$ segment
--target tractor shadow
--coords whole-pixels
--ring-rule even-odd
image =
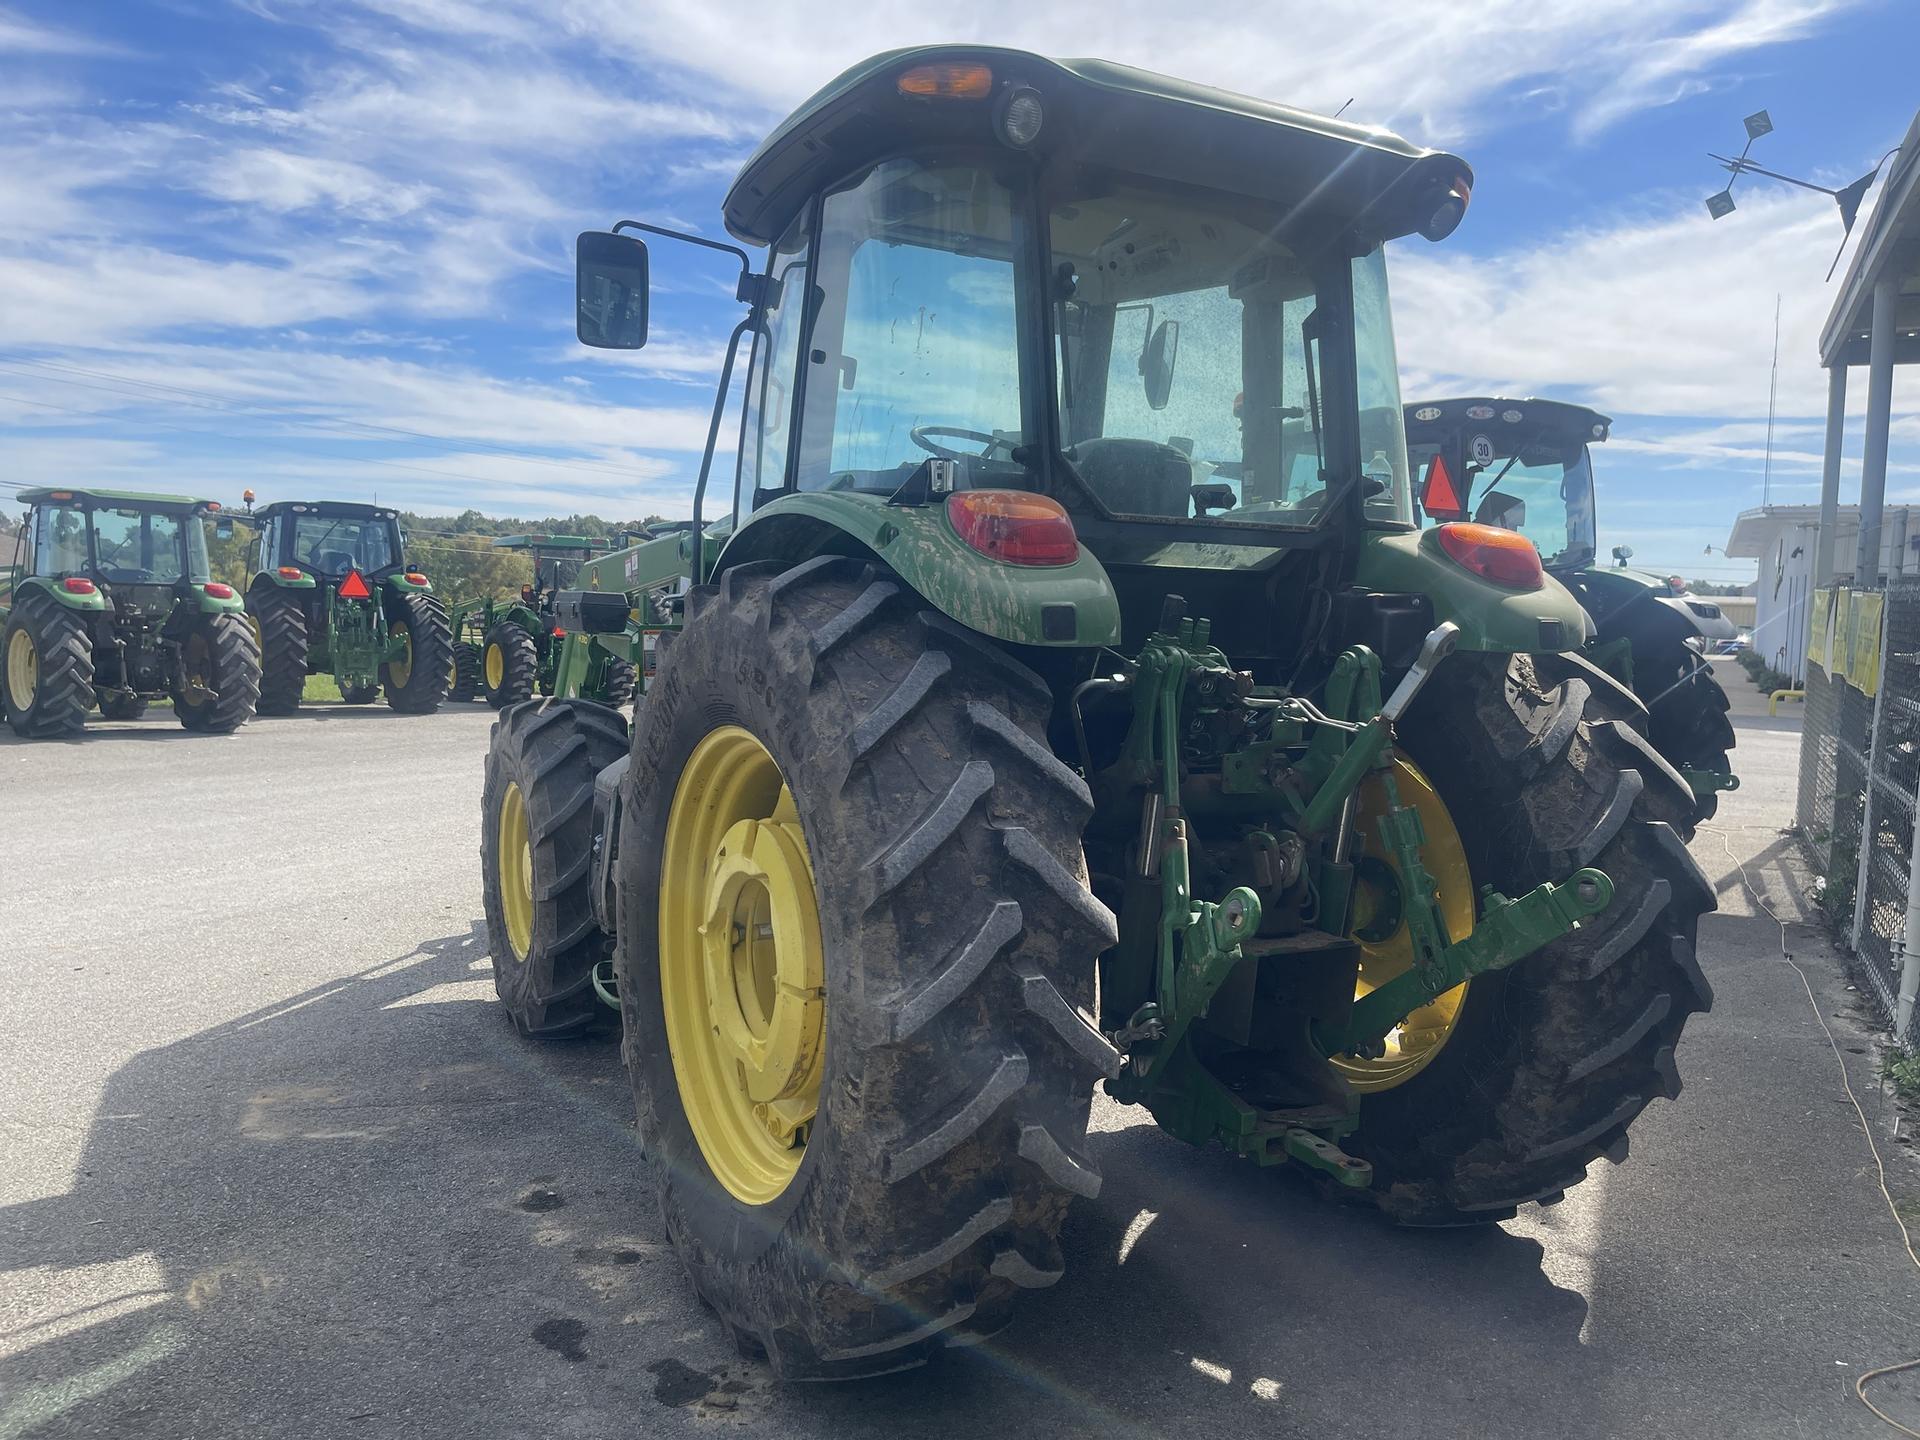
[[[1398,1432],[1412,1415],[1439,1419],[1435,1433],[1468,1433],[1485,1413],[1532,1414],[1543,1374],[1583,1394],[1580,1433],[1620,1433],[1594,1353],[1579,1343],[1586,1302],[1546,1278],[1540,1243],[1501,1230],[1397,1232],[1362,1210],[1324,1205],[1289,1177],[1186,1148],[1103,1100],[1092,1147],[1108,1179],[1098,1201],[1077,1203],[1064,1233],[1067,1279],[1032,1296],[1007,1334],[919,1371],[851,1387],[785,1386],[732,1353],[679,1268],[640,1173],[626,1078],[611,1043],[540,1047],[518,1038],[496,1004],[479,924],[134,1058],[108,1081],[65,1192],[0,1209],[0,1291],[19,1297],[0,1318],[0,1436],[515,1435],[626,1435],[701,1417],[765,1435],[1003,1434],[1011,1416],[1046,1434]]]

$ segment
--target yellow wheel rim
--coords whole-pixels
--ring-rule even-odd
[[[15,631],[8,644],[6,672],[10,707],[17,713],[24,713],[32,707],[37,691],[38,662],[36,649],[32,639],[25,629]]]
[[[531,838],[523,794],[517,783],[509,782],[500,807],[497,838],[497,859],[503,916],[513,960],[523,964],[530,956],[533,921],[533,898]]]
[[[1361,958],[1355,993],[1357,999],[1404,973],[1412,964],[1412,943],[1403,919],[1398,919],[1397,871],[1377,833],[1377,822],[1388,806],[1384,782],[1376,773],[1360,789],[1357,822],[1366,849],[1356,877],[1353,933],[1361,939]],[[1416,810],[1426,836],[1421,860],[1434,879],[1440,910],[1450,939],[1457,941],[1472,931],[1475,915],[1473,883],[1465,851],[1448,809],[1425,775],[1402,754],[1396,754],[1392,768],[1401,803]],[[1373,1058],[1338,1056],[1332,1062],[1358,1092],[1371,1094],[1404,1084],[1427,1066],[1446,1044],[1458,1022],[1469,981],[1446,992],[1413,1013],[1386,1039],[1384,1055]]]
[[[747,1205],[764,1205],[782,1194],[798,1171],[819,1103],[824,1065],[825,986],[824,959],[811,863],[795,803],[775,761],[757,738],[738,726],[711,731],[695,748],[679,778],[669,815],[662,860],[658,955],[666,1035],[683,1110],[711,1171],[730,1194]]]
[[[248,611],[246,617],[254,638],[257,650],[264,654],[264,638],[262,628],[258,616],[254,612]]]
[[[457,654],[450,655],[448,675],[448,685],[450,694],[458,686],[459,674],[459,666]]]
[[[502,647],[496,642],[487,646],[485,660],[485,673],[487,685],[491,689],[498,690],[504,682],[506,665]]]
[[[195,632],[189,636],[182,650],[182,672],[185,696],[191,704],[200,702],[211,688],[212,671],[211,650],[204,633]]]
[[[410,680],[412,660],[411,636],[407,624],[403,621],[394,621],[390,628],[391,634],[401,639],[403,649],[400,658],[387,661],[388,681],[395,689],[405,689]]]

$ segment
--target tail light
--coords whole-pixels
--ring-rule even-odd
[[[80,577],[69,577],[63,580],[63,588],[69,593],[79,595],[91,595],[97,593],[97,587],[92,580]]]
[[[1454,522],[1439,525],[1434,532],[1440,545],[1456,563],[1496,585],[1517,590],[1536,590],[1544,587],[1545,575],[1538,550],[1524,535],[1496,527],[1471,523]]]
[[[218,599],[229,599],[233,597],[234,592],[231,586],[222,582],[209,582],[202,585],[203,592],[210,597]]]
[[[408,583],[418,585],[426,585],[428,582],[427,577],[422,573],[409,571],[405,573],[404,578]]]
[[[1078,538],[1066,510],[1051,498],[1022,491],[1000,490],[976,490],[953,493],[946,502],[949,521],[957,535],[969,546],[987,557],[1013,565],[1034,567],[1071,565],[1078,557]]]
[[[283,579],[296,580],[303,578],[305,572],[294,566],[278,566],[278,573]]]
[[[565,629],[557,627],[552,630],[552,638],[559,639],[564,639],[567,633]]]

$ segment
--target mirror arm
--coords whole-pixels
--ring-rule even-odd
[[[737,298],[746,301],[752,300],[748,283],[754,272],[752,262],[746,251],[738,246],[638,221],[623,220],[612,226],[612,233],[617,234],[627,230],[636,230],[663,237],[675,239],[734,256],[740,264],[740,276],[736,288]]]
[[[704,583],[706,570],[703,527],[703,501],[727,401],[739,344],[744,334],[761,324],[761,312],[756,306],[738,322],[731,333],[714,403],[706,444],[692,501],[693,583]],[[700,241],[711,246],[715,242]]]

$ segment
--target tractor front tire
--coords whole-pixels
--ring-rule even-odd
[[[244,614],[228,611],[197,616],[182,641],[180,667],[173,695],[174,712],[183,727],[199,733],[230,734],[254,716],[262,684],[262,662],[252,625]]]
[[[309,663],[309,640],[305,612],[297,597],[272,585],[261,585],[247,597],[247,606],[257,631],[261,655],[261,678],[257,712],[266,716],[295,714],[302,702]]]
[[[509,621],[495,623],[485,636],[482,655],[482,685],[487,704],[497,709],[529,699],[533,696],[539,667],[538,653],[533,637],[520,626]]]
[[[1730,704],[1709,662],[1689,646],[1671,640],[1633,655],[1634,688],[1648,708],[1650,719],[1648,735],[1656,749],[1678,771],[1692,769],[1722,774],[1731,773],[1730,751],[1736,743],[1728,713]],[[1717,811],[1718,793],[1696,797],[1694,819],[1700,822],[1711,818]]]
[[[0,695],[4,695],[6,716],[16,734],[24,738],[61,738],[80,734],[94,700],[92,640],[83,617],[35,589],[19,596],[0,636]]]
[[[452,680],[448,696],[449,701],[460,703],[472,702],[479,694],[481,683],[481,650],[469,641],[457,640],[453,644]]]
[[[1117,1073],[1119,1057],[1086,1020],[1098,953],[1116,941],[1114,916],[1089,891],[1080,833],[1093,807],[1085,784],[1047,748],[1048,687],[1002,648],[929,610],[890,572],[831,555],[790,568],[743,565],[689,594],[686,624],[638,708],[618,858],[622,878],[616,960],[640,1137],[669,1235],[702,1298],[720,1315],[736,1345],[787,1378],[840,1379],[900,1370],[1001,1329],[1023,1290],[1054,1284],[1064,1270],[1057,1234],[1073,1196],[1096,1194],[1100,1176],[1084,1144],[1094,1076]],[[766,999],[821,1006],[817,1049],[802,1048],[815,1107],[778,1154],[772,1195],[741,1179],[741,1153],[723,1142],[727,1125],[753,1125],[746,1078],[702,1085],[699,992],[730,1027],[752,1006],[757,984],[714,980],[714,945],[746,947],[805,936],[818,987],[789,989],[787,954]],[[731,889],[749,852],[757,865],[776,830],[784,894],[810,897],[761,921]],[[690,782],[727,745],[751,756],[745,784]],[[715,849],[668,844],[744,808]],[[682,923],[731,903],[733,922]]]
[[[1694,808],[1692,794],[1627,720],[1611,718],[1588,681],[1542,659],[1543,676],[1531,657],[1459,654],[1443,664],[1400,726],[1401,744],[1431,780],[1460,832],[1475,888],[1490,884],[1511,897],[1590,865],[1611,877],[1615,897],[1608,910],[1518,964],[1471,979],[1451,1032],[1430,1062],[1395,1087],[1362,1096],[1358,1129],[1342,1143],[1376,1169],[1370,1197],[1391,1217],[1409,1224],[1457,1225],[1506,1219],[1524,1202],[1552,1203],[1581,1181],[1594,1160],[1625,1161],[1629,1126],[1653,1099],[1679,1095],[1675,1050],[1688,1015],[1708,1010],[1713,995],[1695,956],[1697,920],[1716,905],[1710,885],[1684,846]]]
[[[618,658],[610,658],[606,664],[600,689],[600,703],[616,709],[625,705],[633,699],[636,689],[636,673],[632,663]]]
[[[148,699],[139,695],[100,695],[99,708],[103,719],[117,721],[130,721],[142,719],[148,707]]]
[[[592,988],[592,969],[611,954],[609,939],[596,925],[590,890],[595,846],[593,792],[596,774],[625,754],[629,738],[622,718],[589,701],[564,700],[546,705],[526,701],[503,711],[492,727],[483,799],[481,855],[484,909],[497,994],[522,1035],[541,1039],[572,1038],[615,1027],[618,1018]]]

